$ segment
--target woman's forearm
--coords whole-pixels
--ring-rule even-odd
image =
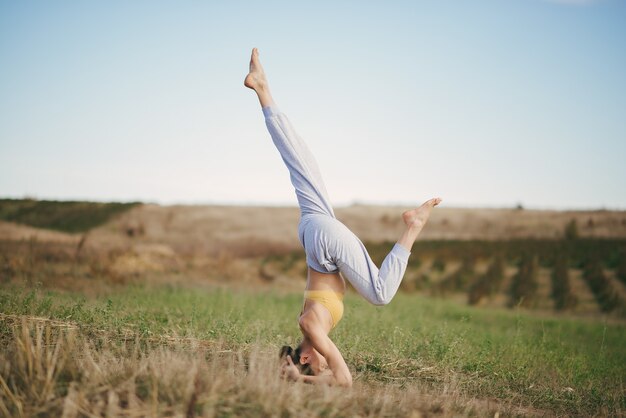
[[[306,383],[317,384],[325,384],[333,386],[338,386],[349,387],[353,384],[351,379],[343,379],[346,381],[341,381],[332,374],[327,374],[325,375],[301,375],[299,379],[300,380]]]
[[[335,377],[331,374],[326,375],[300,375],[299,379],[305,383],[315,384],[319,384],[336,385],[337,383]]]

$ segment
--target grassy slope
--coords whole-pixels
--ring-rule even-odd
[[[345,317],[340,325],[331,335],[360,382],[415,383],[456,390],[474,397],[500,400],[559,413],[591,415],[623,413],[626,408],[623,386],[626,373],[626,329],[625,325],[559,318],[543,318],[522,312],[470,308],[442,300],[399,294],[388,307],[375,308],[353,295],[347,296]],[[0,312],[7,314],[43,315],[58,319],[75,321],[89,329],[104,329],[113,332],[129,329],[142,336],[184,335],[205,340],[222,341],[236,350],[258,343],[277,349],[281,344],[297,343],[299,335],[295,318],[301,303],[301,294],[284,295],[236,291],[136,287],[99,299],[80,302],[81,296],[52,293],[42,295],[14,289],[0,289]],[[8,327],[2,326],[3,339],[8,338]]]
[[[84,232],[90,229],[103,224],[116,214],[123,212],[139,204],[135,202],[125,203],[109,203],[74,201],[55,201],[20,199],[0,199],[0,219],[7,221],[20,223],[36,227],[67,232]]]

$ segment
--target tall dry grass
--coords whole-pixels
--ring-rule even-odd
[[[278,376],[278,362],[274,348],[255,344],[234,350],[221,343],[210,343],[189,339],[150,340],[115,336],[102,331],[87,330],[70,323],[25,317],[4,317],[0,323],[4,348],[0,354],[0,414],[9,417],[56,416],[66,418],[85,416],[111,417],[164,416],[180,417],[247,416],[280,416],[317,417],[359,416],[363,417],[493,415],[497,413],[512,415],[538,413],[484,400],[472,399],[461,394],[452,382],[436,393],[415,385],[357,381],[352,389],[313,386],[283,381]]]

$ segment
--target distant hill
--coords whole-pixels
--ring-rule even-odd
[[[297,232],[300,211],[294,207],[216,206],[162,206],[145,204],[127,211],[93,232],[91,237],[109,241],[126,237],[137,243],[167,244],[177,252],[213,254],[226,252],[236,255],[254,255],[260,252],[300,249]],[[444,206],[435,208],[428,223],[420,236],[420,240],[502,240],[526,238],[547,239],[559,239],[565,237],[566,232],[584,238],[626,238],[626,211],[542,211],[536,210],[448,208]],[[336,208],[335,212],[338,218],[357,234],[362,241],[374,243],[397,240],[404,229],[400,214],[408,208],[357,205]]]
[[[37,235],[39,240],[60,239],[60,235],[25,227],[23,225],[73,233],[89,232],[91,242],[111,246],[131,244],[152,244],[167,245],[177,253],[213,255],[226,252],[236,255],[252,255],[268,252],[283,252],[301,248],[296,232],[300,214],[296,207],[283,207],[192,205],[163,206],[153,204],[125,203],[69,202],[2,199],[0,205],[0,228],[0,239],[22,239]],[[526,238],[545,239],[559,239],[569,235],[585,238],[626,238],[626,211],[572,211],[504,209],[449,208],[444,206],[435,208],[419,240],[485,240],[494,241]],[[405,207],[355,205],[335,208],[336,216],[365,242],[393,242],[399,237],[403,229],[401,214]]]
[[[110,203],[75,201],[56,201],[25,199],[0,199],[0,219],[7,221],[41,228],[73,233],[84,232],[107,222],[113,216],[140,204],[138,202],[124,203]]]

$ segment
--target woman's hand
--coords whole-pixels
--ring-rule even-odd
[[[287,356],[287,362],[281,366],[281,377],[289,380],[296,381],[300,378],[301,374],[297,366],[295,366],[290,356]]]
[[[331,370],[326,370],[319,375],[302,375],[300,372],[298,367],[294,365],[291,357],[287,356],[287,360],[281,367],[281,377],[293,381],[302,381],[305,383],[334,385],[338,384]]]

